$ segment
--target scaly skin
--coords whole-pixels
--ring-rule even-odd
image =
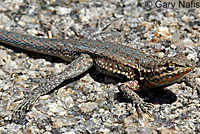
[[[141,114],[141,109],[149,114],[150,114],[145,108],[153,105],[143,102],[142,99],[133,91],[143,90],[160,87],[164,87],[172,84],[194,69],[195,64],[190,61],[183,55],[172,57],[165,59],[158,60],[150,56],[139,50],[126,46],[115,43],[94,40],[80,39],[80,40],[69,38],[71,39],[57,39],[39,38],[31,36],[19,34],[14,32],[9,32],[5,30],[0,30],[0,42],[9,45],[23,49],[36,52],[59,57],[65,60],[70,61],[74,61],[63,72],[54,76],[48,78],[45,82],[40,84],[38,88],[37,88],[18,106],[14,112],[21,114],[21,111],[28,108],[40,96],[45,94],[49,92],[61,84],[63,81],[71,79],[81,74],[86,72],[93,65],[100,71],[109,75],[120,77],[123,75],[127,77],[130,81],[123,83],[118,84],[120,90],[123,94],[126,97],[136,104],[138,113]]]

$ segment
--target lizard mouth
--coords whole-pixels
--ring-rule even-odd
[[[162,86],[166,86],[170,84],[172,84],[183,77],[183,76],[193,70],[194,66],[192,67],[183,68],[173,71],[174,72],[169,72],[161,74],[159,77],[154,79],[154,83],[156,83],[156,85]]]

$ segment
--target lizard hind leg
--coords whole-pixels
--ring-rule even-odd
[[[44,82],[39,84],[39,86],[32,91],[18,106],[14,111],[11,116],[11,120],[15,120],[16,119],[24,116],[23,114],[30,109],[30,106],[41,96],[46,94],[55,89],[65,81],[70,80],[86,72],[91,68],[93,64],[93,60],[92,59],[89,55],[85,54],[81,54],[80,57],[79,57],[70,63],[64,71],[58,74],[56,74],[46,79],[45,80]]]
[[[142,111],[146,113],[151,117],[151,113],[146,109],[148,108],[152,108],[154,107],[152,103],[148,103],[143,101],[143,99],[139,97],[139,95],[134,91],[139,91],[140,89],[139,84],[138,86],[138,81],[134,80],[126,82],[122,83],[119,83],[118,86],[119,91],[123,94],[123,96],[127,98],[134,104],[135,104],[136,110],[139,117],[140,118],[142,118]]]

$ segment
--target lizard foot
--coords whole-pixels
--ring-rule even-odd
[[[29,111],[31,106],[37,99],[40,95],[35,95],[35,93],[31,93],[33,94],[29,94],[22,102],[22,103],[19,104],[12,113],[11,116],[11,120],[15,120],[20,118],[24,118],[25,115],[27,111]]]
[[[132,103],[135,104],[136,110],[138,114],[139,118],[142,118],[142,114],[143,112],[148,114],[149,116],[150,117],[151,117],[151,113],[146,109],[148,108],[152,108],[155,106],[151,103],[148,103],[143,101],[143,99],[139,97],[140,96],[133,91],[137,91],[141,90],[139,88],[138,82],[136,81],[129,81],[124,83],[119,83],[118,86],[119,86],[119,90],[123,95],[125,97],[129,99],[129,101],[130,99]]]

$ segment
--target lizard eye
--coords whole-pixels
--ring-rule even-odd
[[[170,63],[165,66],[167,66],[167,70],[170,70],[171,71],[175,69],[175,64]]]
[[[175,65],[173,64],[171,64],[167,67],[171,68],[175,68]]]

